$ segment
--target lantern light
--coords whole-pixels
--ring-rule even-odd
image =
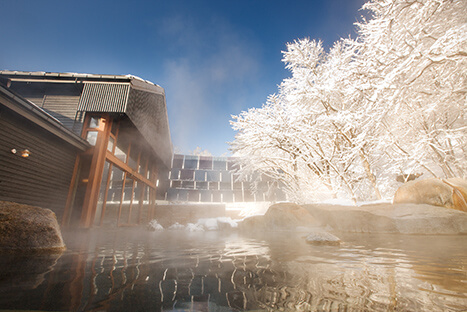
[[[30,156],[30,151],[27,149],[25,149],[21,151],[21,156],[24,158],[26,158]]]
[[[22,157],[25,158],[29,157],[31,153],[30,152],[28,149],[24,149],[19,151],[17,149],[13,148],[12,150],[11,148],[11,152],[14,154]]]

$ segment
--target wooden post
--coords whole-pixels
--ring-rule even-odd
[[[107,201],[108,194],[110,181],[111,175],[111,173],[113,169],[113,165],[111,162],[109,165],[109,169],[106,184],[106,188],[103,203],[100,219],[99,224],[99,226],[102,226],[105,214]]]
[[[102,176],[106,158],[106,154],[108,139],[110,134],[111,122],[108,115],[103,116],[101,115],[100,121],[104,125],[98,129],[98,134],[96,144],[93,149],[91,164],[83,207],[80,226],[84,227],[88,227],[92,226],[94,220],[97,204]],[[86,131],[83,131],[83,135],[86,135]],[[88,115],[86,119],[89,119]]]
[[[72,211],[72,207],[74,202],[74,200],[76,193],[77,183],[77,179],[79,172],[80,161],[80,157],[79,154],[76,158],[72,177],[70,184],[65,208],[61,224],[63,226],[68,226],[69,224]]]

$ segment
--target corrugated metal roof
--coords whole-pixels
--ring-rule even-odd
[[[78,111],[99,112],[125,112],[127,103],[130,86],[130,83],[99,83],[85,82],[83,92],[78,105]]]

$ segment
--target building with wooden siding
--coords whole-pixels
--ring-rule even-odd
[[[115,226],[140,224],[151,218],[156,198],[163,196],[165,190],[161,187],[170,168],[172,157],[172,148],[164,90],[160,86],[133,76],[32,72],[0,71],[0,183],[0,199],[29,204],[52,209],[64,225],[75,224],[85,227],[104,225]],[[29,150],[29,157],[21,157],[20,152]]]

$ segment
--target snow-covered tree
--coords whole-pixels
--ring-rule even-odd
[[[290,197],[300,201],[322,199],[319,195],[348,197],[357,200],[392,196],[395,184],[395,175],[403,173],[424,172],[439,176],[465,176],[466,172],[466,56],[466,1],[408,0],[373,0],[363,6],[372,13],[372,19],[358,23],[359,35],[356,40],[341,39],[326,53],[318,40],[301,39],[287,45],[283,60],[292,75],[281,83],[278,94],[270,96],[263,108],[254,108],[233,117],[232,127],[239,132],[230,146],[237,156],[242,156],[240,176],[259,172],[283,183]]]
[[[201,156],[212,156],[211,152],[210,152],[206,149],[203,150],[201,147],[197,146],[194,150],[189,153],[190,155]]]
[[[358,24],[360,38],[359,57],[355,63],[357,72],[368,82],[368,90],[364,91],[378,107],[384,107],[387,112],[383,124],[387,132],[380,142],[387,146],[392,160],[398,162],[401,170],[410,171],[424,171],[438,177],[466,176],[466,132],[467,44],[467,2],[463,0],[443,1],[434,0],[420,1],[396,1],[383,0],[369,2],[363,6],[374,14],[370,21]]]

